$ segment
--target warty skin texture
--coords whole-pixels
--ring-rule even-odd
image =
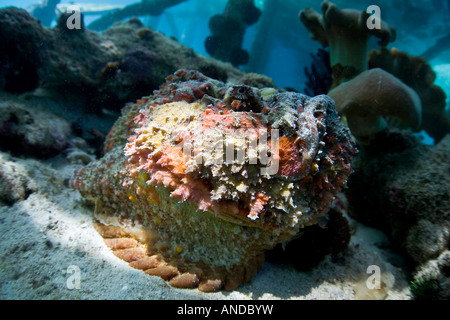
[[[107,138],[104,157],[75,173],[71,183],[87,200],[95,205],[96,226],[116,255],[149,274],[160,276],[176,287],[198,287],[201,291],[231,290],[250,280],[264,262],[264,253],[278,243],[290,241],[304,226],[316,224],[326,216],[330,203],[345,184],[351,170],[350,161],[356,150],[347,130],[340,122],[332,100],[325,96],[311,98],[300,94],[253,88],[249,90],[229,90],[230,86],[191,70],[178,70],[154,94],[126,107]],[[232,146],[237,156],[226,160],[227,146]],[[242,110],[241,105],[253,102],[259,103],[254,108],[247,106]],[[251,97],[239,97],[246,92],[251,92]]]

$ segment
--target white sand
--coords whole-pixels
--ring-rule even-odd
[[[20,200],[11,205],[0,203],[0,299],[364,299],[409,299],[409,293],[403,272],[388,262],[392,257],[388,252],[379,248],[388,241],[382,233],[353,222],[355,232],[343,264],[336,264],[326,259],[310,273],[298,272],[292,266],[266,263],[250,283],[241,286],[232,292],[203,293],[195,289],[174,289],[158,277],[153,277],[130,267],[112,254],[92,225],[92,210],[75,190],[68,188],[68,180],[77,165],[69,164],[62,156],[49,162],[13,158],[4,153],[0,153],[0,160],[17,174],[30,179],[26,183],[30,183],[36,190],[25,200]],[[369,276],[366,272],[369,265],[378,265],[381,271],[382,289],[369,290],[365,283]],[[79,267],[81,279],[80,288],[68,289],[75,274],[67,269],[71,266]]]

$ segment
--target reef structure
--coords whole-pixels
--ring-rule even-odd
[[[81,14],[80,29],[67,29],[67,19],[73,15],[67,12],[58,17],[56,26],[52,28],[45,28],[25,10],[14,7],[0,8],[0,36],[3,44],[0,48],[0,91],[13,94],[32,94],[51,97],[53,101],[65,102],[70,101],[71,108],[92,113],[101,114],[102,108],[118,112],[128,101],[134,101],[158,88],[165,80],[166,76],[181,68],[196,69],[209,76],[224,81],[236,82],[246,74],[229,64],[199,55],[189,48],[157,31],[148,28],[137,18],[116,22],[114,26],[101,33],[94,32],[86,28]],[[158,1],[161,5],[174,1]]]
[[[360,73],[368,70],[368,63],[367,58],[369,42],[370,37],[374,36],[379,38],[378,44],[382,47],[386,46],[391,42],[395,41],[396,37],[396,30],[384,21],[380,21],[380,26],[376,28],[368,28],[367,24],[370,14],[366,11],[361,11],[353,9],[341,9],[331,2],[326,0],[321,3],[322,15],[308,7],[300,12],[299,17],[302,22],[308,30],[312,39],[319,41],[325,47],[330,47],[330,62],[332,70],[332,79],[331,90],[340,84],[353,78]]]
[[[194,288],[208,292],[222,289],[231,290],[243,283],[248,282],[263,264],[266,250],[272,249],[276,244],[289,241],[304,227],[321,223],[327,216],[330,203],[345,184],[352,170],[351,159],[356,150],[347,128],[341,123],[332,100],[324,95],[311,98],[298,93],[280,92],[272,88],[255,88],[244,84],[231,86],[195,71],[181,69],[167,78],[165,83],[151,95],[126,106],[107,138],[104,157],[75,172],[71,184],[91,203],[95,204],[94,216],[98,230],[114,253],[134,267],[167,280],[173,287]]]
[[[434,83],[436,79],[436,74],[430,65],[424,58],[410,55],[395,48],[390,49],[382,48],[379,50],[372,50],[369,54],[369,64],[370,68],[381,68],[396,77],[406,85],[416,91],[421,101],[422,107],[421,115],[422,119],[421,125],[418,130],[424,130],[434,139],[436,143],[442,140],[450,131],[450,119],[446,112],[446,103],[447,97],[445,91]]]
[[[364,143],[368,143],[379,132],[387,129],[388,124],[386,118],[391,120],[396,119],[398,125],[416,130],[420,127],[422,112],[422,104],[419,95],[411,88],[394,76],[387,72],[379,68],[373,68],[360,74],[354,78],[329,91],[328,94],[336,103],[336,107],[340,115],[344,117],[352,133],[359,142]]]
[[[229,0],[223,13],[215,15],[209,20],[209,28],[212,34],[205,39],[205,47],[207,52],[213,57],[222,61],[229,62],[235,67],[247,64],[250,58],[248,52],[242,48],[246,29],[250,26],[256,23],[261,15],[261,10],[256,7],[253,0]]]

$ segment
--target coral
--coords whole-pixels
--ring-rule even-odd
[[[346,82],[331,90],[328,95],[335,100],[337,109],[340,115],[345,116],[349,127],[353,135],[361,142],[366,142],[378,132],[384,130],[387,125],[385,118],[395,118],[400,120],[408,126],[414,129],[418,129],[421,123],[422,107],[421,101],[416,92],[398,79],[382,69],[376,68],[361,73],[353,79]]]
[[[224,61],[229,62],[235,66],[247,64],[249,59],[249,55],[247,51],[241,48],[247,27],[255,23],[259,18],[261,14],[260,10],[255,6],[253,0],[229,0],[223,14],[213,16],[209,21],[209,28],[212,34],[205,41],[205,47],[207,52],[214,58]]]
[[[438,279],[429,277],[423,277],[418,279],[411,282],[410,288],[411,296],[413,300],[437,300],[442,299],[440,292],[442,291],[441,285]]]
[[[448,300],[450,297],[450,251],[444,250],[439,256],[424,263],[415,273],[410,285],[411,298],[417,300]]]
[[[450,238],[450,221],[449,217],[450,207],[450,178],[448,173],[450,169],[450,164],[448,160],[450,147],[450,134],[434,146],[423,145],[411,135],[394,132],[382,132],[370,144],[361,149],[359,154],[355,161],[355,172],[351,175],[346,192],[349,203],[349,214],[361,222],[381,230],[391,237],[392,241],[396,248],[406,255],[411,264],[415,267],[435,258],[447,249]]]
[[[95,206],[95,217],[98,229],[116,255],[149,274],[160,276],[176,287],[198,287],[201,291],[232,290],[242,283],[249,281],[262,265],[265,251],[272,248],[278,243],[290,240],[304,227],[314,225],[326,216],[331,202],[344,185],[351,171],[351,158],[356,150],[347,130],[340,122],[332,100],[325,96],[310,98],[301,94],[272,91],[271,95],[260,96],[264,90],[243,85],[235,87],[207,77],[197,71],[179,70],[151,95],[127,106],[108,135],[104,157],[75,172],[70,184]],[[241,88],[245,88],[244,92],[230,93]]]
[[[311,54],[310,55],[312,59],[311,70],[306,67],[304,69],[305,74],[307,79],[306,83],[306,87],[304,89],[305,94],[310,96],[314,96],[327,93],[331,87],[332,81],[332,72],[330,64],[330,58],[329,53],[327,50],[320,48],[315,55]]]
[[[12,93],[21,93],[35,89],[39,84],[39,78],[38,71],[44,61],[39,45],[37,41],[30,41],[30,39],[38,39],[42,42],[46,42],[46,36],[42,27],[26,11],[13,7],[0,10],[0,36],[3,43],[0,56],[0,90]]]
[[[326,0],[321,3],[322,15],[310,8],[306,8],[300,12],[299,17],[310,33],[312,38],[318,41],[324,46],[330,46],[330,60],[333,78],[331,89],[346,81],[354,77],[368,68],[367,56],[369,37],[374,36],[380,39],[378,43],[381,46],[385,46],[390,42],[394,41],[396,37],[395,29],[382,20],[380,28],[368,29],[366,22],[370,16],[366,11],[360,11],[352,9],[339,9],[336,5]]]
[[[449,230],[441,227],[443,226],[430,221],[425,217],[418,220],[414,226],[412,226],[408,233],[405,243],[406,250],[408,253],[414,260],[422,263],[427,261],[431,258],[437,257],[442,252],[446,249],[450,237]]]
[[[112,61],[107,63],[101,72],[103,82],[103,86],[102,90],[109,92],[114,92],[114,97],[119,101],[125,101],[130,97],[139,97],[144,92],[151,90],[157,89],[160,82],[163,71],[154,52],[140,46],[129,49],[119,61]]]
[[[244,72],[220,61],[196,54],[193,50],[145,26],[136,18],[121,22],[117,22],[114,26],[100,34],[85,28],[69,30],[65,24],[69,14],[63,14],[59,17],[57,26],[53,28],[46,28],[24,10],[13,7],[0,9],[0,36],[4,45],[0,47],[0,90],[15,94],[44,92],[55,101],[66,103],[70,100],[71,108],[98,114],[104,109],[119,111],[125,103],[136,100],[158,88],[159,84],[163,83],[166,77],[180,68],[192,68],[223,81],[236,82],[244,76]]]
[[[127,51],[125,55],[120,64],[120,70],[124,73],[128,73],[131,78],[132,76],[132,81],[135,85],[143,81],[147,77],[151,77],[152,73],[152,65],[154,65],[156,58],[154,53],[143,48],[134,48]]]
[[[392,74],[417,92],[422,102],[422,123],[420,128],[426,131],[437,142],[441,140],[446,134],[450,133],[450,117],[445,113],[446,105],[446,94],[442,89],[434,84],[436,77],[435,73],[425,59],[421,57],[411,56],[394,48],[390,50],[382,47],[379,51],[375,50],[371,51],[369,55],[370,68],[380,68]]]

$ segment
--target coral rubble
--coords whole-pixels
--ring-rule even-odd
[[[347,130],[340,122],[332,101],[326,96],[308,97],[303,94],[280,92],[272,88],[256,88],[245,85],[228,85],[197,72],[183,69],[168,77],[165,83],[151,95],[127,106],[108,136],[105,156],[75,173],[70,184],[94,205],[97,228],[115,254],[135,267],[168,280],[174,287],[198,287],[201,291],[230,290],[251,279],[263,263],[265,251],[274,247],[277,243],[289,241],[304,227],[317,224],[326,218],[331,202],[344,185],[351,171],[351,159],[356,150]]]

